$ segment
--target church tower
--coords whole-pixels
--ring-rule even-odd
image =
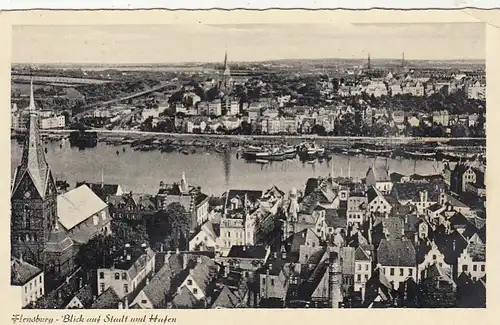
[[[228,62],[228,59],[227,52],[226,50],[225,54],[223,71],[223,75],[222,79],[220,83],[220,89],[226,96],[230,94],[232,91],[232,81],[230,69]]]
[[[31,82],[30,102],[28,109],[30,115],[25,138],[21,163],[17,168],[14,175],[11,191],[11,255],[21,257],[28,262],[38,266],[42,265],[42,252],[51,231],[56,224],[57,216],[57,192],[55,183],[44,153],[40,137],[38,115],[34,100],[33,83]]]

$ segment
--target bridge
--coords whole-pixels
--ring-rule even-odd
[[[90,104],[83,106],[84,112],[79,113],[74,115],[74,117],[79,117],[93,112],[92,108],[94,108],[97,106],[104,106],[129,100],[130,99],[137,98],[155,92],[164,88],[170,85],[170,81],[166,82],[159,85],[146,90],[122,97],[117,98],[115,99],[102,102],[98,102]]]

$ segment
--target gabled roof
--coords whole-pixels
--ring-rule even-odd
[[[120,302],[120,299],[112,287],[110,287],[107,289],[99,296],[97,298],[92,304],[91,307],[93,309],[117,309]]]
[[[424,278],[424,282],[426,278],[427,279],[436,278],[440,281],[445,281],[453,285],[453,286],[457,286],[451,277],[451,274],[444,269],[436,263],[434,263],[427,267],[426,273],[425,271],[426,276]]]
[[[371,203],[375,198],[380,197],[384,198],[385,199],[384,195],[374,186],[371,186],[367,191],[368,204],[369,203]]]
[[[212,305],[212,308],[233,308],[238,307],[241,303],[241,299],[235,294],[225,285],[224,285],[222,289],[215,299]]]
[[[153,306],[153,308],[167,308],[164,304],[166,300],[166,296],[170,289],[171,279],[171,269],[169,263],[166,263],[152,278],[147,285],[143,289],[144,294],[146,295]]]
[[[90,284],[88,284],[84,286],[75,294],[74,298],[78,299],[82,305],[84,309],[87,309],[91,307],[93,302],[93,296],[92,289]]]
[[[37,276],[42,273],[42,270],[37,267],[30,264],[24,261],[14,257],[11,257],[11,285],[18,286],[22,286]]]
[[[179,309],[186,308],[196,308],[199,304],[197,299],[196,298],[191,292],[190,290],[185,287],[182,287],[179,292],[175,294],[172,300],[172,307],[175,308]]]
[[[355,253],[355,261],[368,261],[372,260],[370,258],[364,249],[360,246],[356,248]]]
[[[86,220],[93,215],[101,211],[107,207],[107,204],[102,201],[88,186],[82,184],[82,186],[60,195],[57,198],[57,211],[60,223],[64,226],[65,229],[69,230]]]
[[[409,240],[403,239],[396,239],[390,240],[382,239],[377,250],[378,263],[384,266],[392,266],[415,267],[416,265],[416,255],[415,248]]]
[[[389,182],[392,180],[391,179],[388,173],[387,169],[380,167],[370,167],[368,170],[366,175],[372,174],[376,182]]]

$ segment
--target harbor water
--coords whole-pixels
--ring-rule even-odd
[[[373,165],[388,167],[389,171],[404,174],[418,173],[423,175],[441,173],[443,164],[437,161],[382,158],[370,158],[361,156],[333,155],[330,161],[301,162],[298,158],[284,161],[276,161],[263,164],[246,161],[239,156],[234,148],[226,152],[209,151],[201,148],[194,153],[185,154],[177,151],[168,153],[157,150],[144,152],[134,150],[129,146],[115,146],[99,142],[96,147],[82,150],[70,146],[69,140],[44,142],[47,159],[55,178],[67,181],[72,188],[80,181],[100,183],[102,178],[107,184],[120,184],[123,190],[144,193],[156,193],[160,182],[171,183],[179,181],[184,171],[188,184],[201,187],[205,194],[217,196],[230,189],[246,189],[265,190],[275,185],[287,193],[292,187],[302,189],[309,177],[327,176],[330,172],[335,176],[349,176],[359,178],[364,178],[369,167]],[[22,144],[11,139],[11,176],[20,162],[22,154]]]

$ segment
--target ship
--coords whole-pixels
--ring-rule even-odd
[[[412,151],[403,151],[403,154],[409,158],[418,159],[433,159],[436,157],[436,153],[434,152],[430,152]]]
[[[304,142],[306,143],[302,143],[298,146],[298,150],[301,154],[305,154],[309,156],[323,155],[325,153],[325,149],[314,143],[310,143]]]

